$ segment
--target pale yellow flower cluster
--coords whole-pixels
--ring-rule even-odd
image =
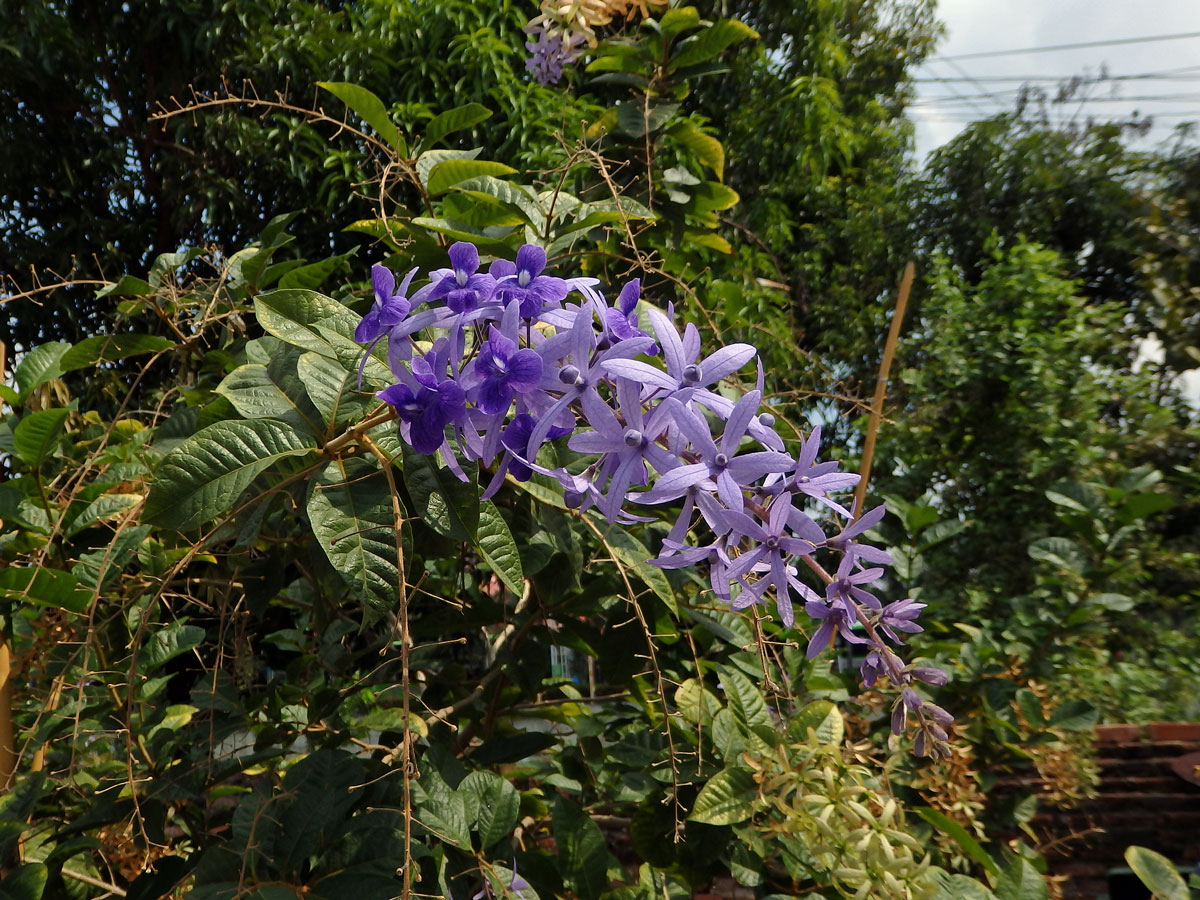
[[[595,27],[610,24],[618,15],[630,21],[639,13],[644,17],[651,16],[651,7],[661,9],[668,5],[669,0],[542,0],[540,7],[541,14],[532,20],[526,28],[539,26],[548,33],[564,33],[569,37],[578,35],[584,39],[591,48],[597,45]]]

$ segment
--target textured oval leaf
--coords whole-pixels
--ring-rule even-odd
[[[301,434],[286,423],[271,419],[248,421],[222,421],[212,425],[183,442],[170,453],[157,469],[143,511],[144,520],[164,526],[184,529],[196,526],[229,511],[239,496],[259,474],[283,458],[306,455],[316,449],[312,436]]]
[[[674,55],[668,66],[668,74],[684,67],[709,61],[732,45],[750,38],[757,38],[758,34],[753,29],[741,22],[734,19],[723,19],[679,44],[679,52]]]
[[[704,133],[691,123],[685,122],[669,129],[668,133],[696,156],[699,161],[711,169],[719,181],[723,180],[725,161],[725,154],[723,146],[719,140]]]
[[[0,594],[14,600],[23,599],[52,607],[62,608],[75,612],[83,612],[91,600],[92,592],[80,586],[78,579],[71,573],[55,569],[11,566],[0,570]]]
[[[306,389],[309,398],[320,413],[327,427],[333,429],[364,418],[369,409],[379,404],[372,395],[358,390],[356,373],[349,371],[340,364],[310,351],[299,358],[297,365],[297,372]]]
[[[159,352],[175,346],[173,342],[161,337],[143,334],[118,334],[94,336],[81,341],[64,354],[59,363],[62,373],[104,362],[111,362],[142,354]]]
[[[306,289],[315,290],[335,272],[348,269],[347,260],[357,252],[356,248],[345,253],[297,267],[291,268],[283,274],[278,283],[281,289]]]
[[[388,113],[383,103],[374,93],[356,84],[344,82],[317,82],[318,86],[333,94],[375,130],[399,155],[407,154],[407,149]]]
[[[313,533],[333,566],[358,593],[360,601],[376,615],[398,607],[400,578],[397,563],[395,522],[389,487],[384,472],[371,461],[359,457],[331,461],[311,484],[307,509]]]
[[[430,195],[437,195],[468,179],[480,176],[502,176],[515,174],[516,170],[502,163],[485,160],[450,159],[440,162],[430,171],[427,188]]]
[[[251,364],[238,367],[223,379],[216,389],[216,393],[227,398],[241,416],[247,419],[276,418],[308,430],[312,430],[312,423],[307,420],[307,410],[302,409],[297,399],[290,396],[272,378],[267,366]],[[298,382],[294,387],[303,390]]]
[[[754,726],[770,725],[770,716],[761,690],[743,673],[730,667],[722,666],[720,670],[721,686],[735,720],[744,733],[749,737]]]
[[[13,430],[13,451],[20,460],[32,468],[39,466],[52,452],[57,446],[62,434],[69,413],[68,409],[55,408],[27,414],[17,424]]]
[[[840,746],[844,738],[845,731],[844,720],[836,704],[826,700],[819,700],[805,705],[788,724],[789,735],[801,740],[807,740],[808,729],[812,728],[821,744]]]
[[[703,686],[702,682],[694,678],[688,678],[675,690],[674,703],[680,714],[690,724],[710,727],[714,717],[721,707],[716,697]]]
[[[87,528],[113,519],[142,501],[144,495],[136,493],[106,493],[98,497],[85,507],[63,530],[64,537],[69,538]]]
[[[519,816],[520,799],[514,786],[504,778],[490,771],[475,771],[466,776],[457,788],[461,792],[473,793],[478,801],[478,814],[476,822],[476,829],[480,837],[481,847],[485,849],[509,835],[516,824]]]
[[[758,791],[752,773],[740,767],[726,768],[713,776],[704,786],[697,797],[688,820],[713,825],[733,825],[747,820],[754,814]]]
[[[1145,886],[1151,890],[1157,900],[1189,900],[1191,895],[1186,884],[1174,865],[1165,856],[1147,848],[1135,845],[1127,848],[1124,855],[1128,864]]]
[[[358,316],[340,303],[314,291],[294,288],[277,290],[258,295],[255,299],[255,313],[259,323],[267,332],[288,343],[336,360],[337,354],[327,338],[317,329],[318,323],[333,328],[340,333],[352,334],[359,320]]]
[[[555,797],[552,816],[553,833],[558,850],[557,860],[561,876],[582,900],[596,900],[608,887],[607,872],[610,858],[603,835],[596,823],[577,805],[563,796]]]
[[[170,660],[198,646],[205,637],[205,630],[198,626],[175,623],[152,632],[137,652],[137,667],[142,674],[149,674]]]
[[[1032,542],[1028,548],[1028,555],[1032,558],[1046,562],[1057,568],[1080,574],[1087,568],[1087,556],[1083,549],[1069,539],[1061,537],[1047,537]]]
[[[1003,873],[996,885],[996,895],[1003,900],[1048,900],[1048,889],[1046,881],[1028,860],[1023,858],[1014,861]]]
[[[487,119],[493,114],[482,104],[472,102],[439,114],[429,121],[425,128],[422,146],[431,146],[450,134],[469,128]]]
[[[404,481],[416,506],[415,512],[428,525],[439,533],[457,540],[476,541],[478,534],[480,506],[476,484],[459,482],[446,468],[438,467],[433,458],[422,455],[405,446],[403,459]]]
[[[495,504],[490,501],[480,502],[477,543],[484,559],[493,571],[510,590],[519,595],[523,590],[524,573],[517,545],[507,524]]]
[[[14,378],[22,400],[35,388],[48,381],[61,375],[60,360],[71,348],[70,344],[57,342],[40,345],[28,352],[22,359],[15,372]]]

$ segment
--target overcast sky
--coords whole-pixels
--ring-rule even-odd
[[[969,120],[1012,109],[1021,81],[998,81],[990,79],[1082,75],[1098,76],[1104,66],[1112,76],[1165,76],[1153,78],[1124,78],[1087,87],[1087,102],[1051,106],[1051,115],[1063,118],[1074,116],[1127,117],[1134,113],[1157,115],[1149,141],[1168,139],[1174,126],[1189,119],[1200,121],[1200,37],[966,59],[943,59],[977,53],[1200,32],[1200,0],[938,0],[938,15],[948,28],[935,57],[918,72],[919,79],[955,79],[942,82],[921,81],[917,103],[909,111],[917,126],[918,159],[956,134]],[[1053,96],[1055,82],[1038,82]]]

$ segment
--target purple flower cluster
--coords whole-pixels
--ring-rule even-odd
[[[542,84],[556,84],[561,80],[564,66],[571,65],[583,54],[584,35],[558,29],[547,28],[543,23],[526,28],[533,39],[526,41],[525,48],[530,54],[526,61],[526,69]]]
[[[692,323],[679,330],[670,310],[644,309],[650,332],[641,329],[638,280],[628,282],[610,307],[590,278],[562,279],[545,275],[546,253],[532,244],[521,247],[515,263],[498,259],[483,273],[475,246],[459,242],[449,248],[450,268],[432,271],[426,284],[408,296],[415,270],[400,283],[381,265],[372,269],[376,301],[355,332],[357,341],[370,345],[387,338],[387,358],[398,382],[378,394],[396,410],[402,438],[420,454],[436,453],[461,478],[461,457],[495,469],[483,497],[495,495],[507,476],[522,482],[538,472],[558,479],[567,504],[583,510],[594,507],[611,522],[644,521],[630,506],[670,506],[676,517],[654,564],[666,569],[706,565],[713,593],[736,610],[772,600],[783,624],[793,627],[796,602],[816,624],[807,652],[813,657],[840,637],[869,648],[860,673],[869,687],[884,675],[904,690],[892,720],[899,732],[912,716],[919,722],[922,747],[935,754],[946,740],[944,711],[926,702],[911,688],[913,683],[943,684],[946,676],[936,669],[906,666],[889,646],[922,629],[915,621],[924,605],[908,598],[885,605],[868,589],[879,582],[891,557],[861,539],[885,514],[882,506],[857,517],[829,494],[852,488],[860,476],[838,472],[835,462],[817,462],[821,430],[815,427],[796,456],[789,454],[763,401],[763,372],[759,366],[756,387],[734,401],[718,388],[756,358],[755,347],[738,342],[702,357],[700,334]],[[537,462],[544,444],[560,437],[588,462],[569,471]],[[823,526],[814,517],[819,509],[834,521]],[[820,593],[805,580],[824,585]]]

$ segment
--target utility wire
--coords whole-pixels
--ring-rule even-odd
[[[977,52],[950,56],[931,56],[927,61],[942,61],[961,60],[1031,53],[1035,53],[1118,45],[1196,38],[1200,36],[1200,32],[1190,32],[1134,38],[1125,38],[1015,49]]]

